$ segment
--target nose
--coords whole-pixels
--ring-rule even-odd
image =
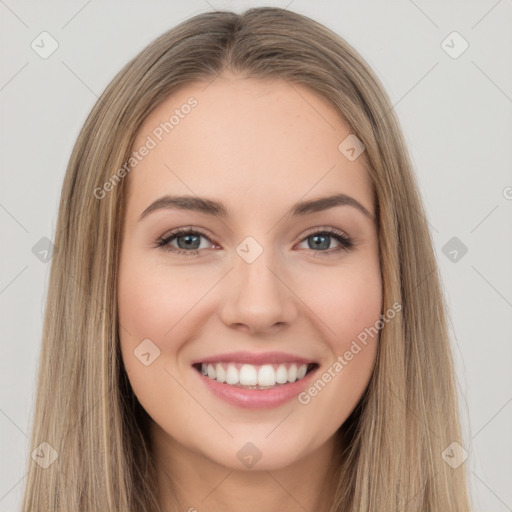
[[[298,311],[297,297],[293,291],[293,285],[273,259],[270,251],[264,251],[253,263],[248,263],[241,258],[236,258],[232,269],[225,278],[220,316],[226,326],[251,334],[274,334],[276,330],[283,329],[292,324],[297,317]]]

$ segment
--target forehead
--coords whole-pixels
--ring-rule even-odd
[[[132,149],[136,151],[145,146],[149,148],[130,172],[129,179],[128,205],[141,211],[152,201],[165,194],[185,194],[219,198],[231,205],[258,207],[272,203],[293,203],[304,197],[312,197],[327,193],[340,192],[355,196],[369,211],[373,211],[369,179],[363,165],[363,156],[351,162],[337,147],[351,134],[350,128],[328,100],[306,86],[281,80],[245,79],[224,74],[211,82],[197,82],[183,87],[170,96],[151,112],[139,131]]]

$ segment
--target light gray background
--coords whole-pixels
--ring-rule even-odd
[[[388,91],[400,119],[420,183],[452,319],[452,335],[458,375],[467,460],[476,511],[512,511],[512,374],[511,369],[512,269],[512,4],[511,0],[445,1],[396,0],[387,2],[365,1],[303,1],[231,2],[197,0],[188,2],[140,1],[68,1],[48,2],[0,0],[1,73],[0,78],[1,126],[1,155],[0,222],[2,232],[0,278],[1,328],[0,393],[0,511],[19,510],[30,450],[28,443],[49,267],[34,255],[31,248],[43,237],[53,238],[61,186],[71,149],[89,110],[118,70],[157,36],[194,14],[215,9],[242,11],[251,6],[266,5],[284,6],[324,23],[351,43],[374,69]],[[42,31],[50,32],[60,46],[48,59],[42,59],[30,46]],[[469,43],[469,48],[457,58],[449,57],[440,43],[455,30]],[[444,245],[455,236],[468,248],[468,253],[453,263],[443,252]]]

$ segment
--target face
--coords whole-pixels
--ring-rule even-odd
[[[322,450],[354,409],[368,384],[375,362],[378,336],[361,343],[357,337],[378,321],[382,306],[378,240],[371,186],[362,161],[364,154],[352,161],[337,147],[352,132],[327,100],[305,87],[276,80],[241,79],[229,74],[210,83],[194,83],[176,92],[151,113],[140,130],[133,148],[140,157],[129,174],[118,279],[118,301],[122,358],[135,395],[154,422],[152,432],[159,449],[185,453],[228,468],[245,469],[254,458],[262,471],[282,468]],[[321,203],[316,200],[337,195],[343,200]]]

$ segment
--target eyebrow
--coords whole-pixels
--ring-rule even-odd
[[[173,209],[194,211],[205,214],[225,218],[230,216],[229,210],[223,203],[205,198],[194,196],[175,196],[165,195],[152,203],[140,214],[139,222],[153,212],[162,209]],[[294,204],[288,212],[288,216],[302,216],[322,211],[339,206],[349,206],[353,207],[362,213],[368,218],[373,220],[373,215],[358,201],[354,198],[342,193],[305,201],[301,201]]]

